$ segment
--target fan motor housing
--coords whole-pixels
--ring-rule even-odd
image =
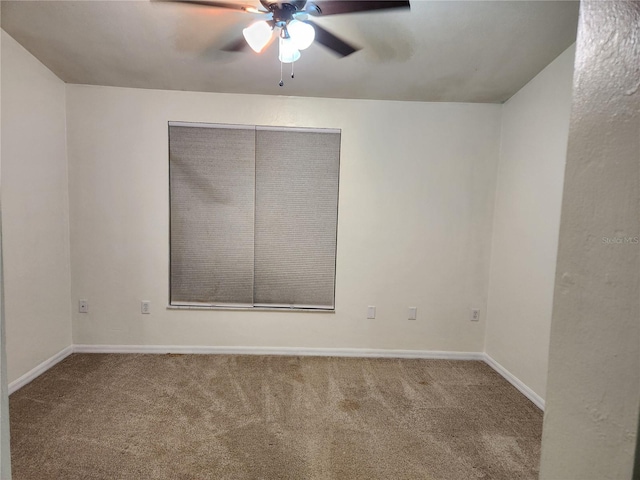
[[[293,6],[294,11],[303,11],[307,0],[296,0],[280,1],[264,0],[260,0],[261,4],[267,9],[271,11],[275,9],[289,9]]]
[[[260,0],[261,4],[273,14],[273,21],[278,26],[283,26],[293,19],[293,14],[300,12],[306,12],[314,15],[318,15],[322,13],[320,8],[315,4],[306,0],[292,0],[284,1]]]

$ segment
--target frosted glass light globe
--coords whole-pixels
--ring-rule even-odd
[[[313,42],[315,38],[315,31],[312,25],[296,20],[291,20],[287,26],[288,32],[295,45],[298,50],[303,50],[309,47]]]
[[[259,53],[266,46],[270,39],[272,34],[272,28],[266,21],[259,21],[251,25],[243,30],[243,35],[249,46],[257,53]]]
[[[298,60],[301,55],[291,38],[284,38],[280,37],[279,42],[279,60],[283,63],[292,63]]]

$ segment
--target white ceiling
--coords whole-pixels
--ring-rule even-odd
[[[279,87],[280,71],[276,43],[260,55],[251,52],[223,52],[220,48],[241,35],[241,29],[254,21],[255,15],[229,10],[160,2],[99,0],[69,1],[2,1],[2,27],[65,82],[126,87],[218,92],[423,101],[504,102],[575,41],[579,5],[577,1],[443,1],[411,0],[411,10],[389,11],[324,17],[314,20],[320,25],[363,49],[350,56],[340,59],[319,44],[312,45],[295,64],[295,80],[289,77],[289,67],[285,65],[285,87]],[[243,4],[258,5],[258,0],[248,0]]]

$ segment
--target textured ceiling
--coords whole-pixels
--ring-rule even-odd
[[[295,64],[295,79],[289,78],[290,68],[285,64],[285,87],[279,87],[280,71],[276,43],[260,55],[251,52],[226,52],[218,49],[241,36],[241,30],[258,17],[243,12],[181,4],[143,1],[2,1],[2,27],[65,82],[72,83],[142,88],[327,97],[428,101],[481,102],[499,103],[505,101],[576,40],[578,1],[437,1],[411,0],[411,10],[390,11],[323,17],[315,22],[363,49],[350,56],[340,59],[319,44],[312,45]],[[258,0],[249,0],[243,4],[258,5]]]

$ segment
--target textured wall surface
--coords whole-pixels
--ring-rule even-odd
[[[547,375],[547,364],[562,192],[571,105],[574,52],[573,46],[561,55],[503,106],[500,160],[495,205],[485,351],[496,361],[522,381],[544,400]]]
[[[7,376],[6,355],[5,326],[4,303],[4,286],[2,256],[2,252],[0,251],[0,478],[7,480],[11,480],[11,461],[10,454],[9,425]],[[1,212],[2,210],[0,205],[0,250],[2,244]],[[0,34],[0,53],[2,44],[2,37]],[[1,147],[0,149],[0,171],[1,169]],[[1,66],[0,68],[0,77],[1,75]]]
[[[640,393],[640,232],[640,51],[640,2],[586,2],[582,4],[576,56],[576,68],[560,233],[551,336],[549,377],[542,450],[541,478],[546,480],[569,479],[629,479],[632,473]]]

